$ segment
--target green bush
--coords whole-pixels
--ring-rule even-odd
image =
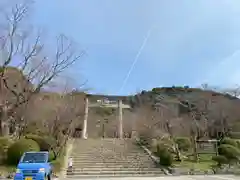
[[[16,165],[19,161],[24,152],[33,151],[39,151],[40,149],[39,145],[33,140],[29,139],[21,139],[17,141],[10,146],[7,152],[7,160],[8,164],[12,165]]]
[[[238,148],[232,145],[226,144],[222,144],[218,149],[219,155],[225,156],[229,161],[234,161],[238,160],[239,155],[240,157],[240,152]]]
[[[160,165],[164,166],[168,166],[167,167],[172,165],[173,161],[173,157],[172,155],[168,150],[168,148],[164,147],[156,146],[158,147],[157,154],[160,159]]]
[[[52,162],[55,158],[53,151],[49,151],[49,161]]]
[[[31,139],[37,142],[39,146],[41,151],[48,151],[50,148],[53,140],[49,137],[42,137],[38,135],[32,134],[27,134],[29,135],[25,135],[26,140],[27,139]]]
[[[225,156],[221,155],[217,155],[219,156],[213,156],[212,159],[214,161],[218,164],[216,165],[220,167],[224,164],[228,164],[228,160]]]
[[[5,159],[6,161],[7,154],[7,150],[11,144],[13,142],[7,137],[0,137],[0,163],[4,163]]]
[[[10,144],[11,144],[11,140],[7,137],[0,137],[0,154],[7,150]]]
[[[179,150],[184,151],[188,151],[190,149],[191,145],[190,139],[186,137],[178,137],[176,138],[175,139],[175,143],[177,143]]]
[[[236,140],[237,146],[240,150],[240,141],[238,140]]]
[[[51,164],[53,168],[53,172],[56,173],[60,171],[62,166],[64,163],[64,158],[66,154],[66,148],[63,148],[60,153],[59,156],[60,157],[56,157],[58,158],[53,160],[52,159]],[[50,158],[51,160],[51,156],[53,155],[53,152],[50,152]]]
[[[236,141],[236,140],[229,138],[224,138],[221,142],[221,144],[226,144],[231,145],[235,147],[238,147],[238,145]]]

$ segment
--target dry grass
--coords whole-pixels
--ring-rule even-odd
[[[205,171],[211,169],[212,165],[214,165],[214,162],[212,160],[212,154],[200,154],[199,157],[199,162],[194,162],[190,156],[189,159],[187,159],[181,162],[174,162],[174,167],[181,168],[193,169],[198,170]]]
[[[0,176],[4,176],[8,174],[8,173],[15,172],[16,171],[16,167],[14,166],[0,165]]]

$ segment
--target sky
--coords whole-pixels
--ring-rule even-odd
[[[127,95],[133,94],[142,90],[149,90],[155,87],[168,86],[182,86],[187,85],[191,87],[195,87],[205,83],[215,86],[229,87],[240,83],[240,0],[234,0],[148,0],[49,0],[36,0],[34,7],[34,12],[31,19],[31,24],[44,30],[48,42],[53,42],[55,36],[62,33],[71,38],[78,43],[80,48],[86,51],[86,55],[68,71],[68,76],[70,76],[77,82],[87,81],[87,86],[92,93]],[[120,90],[132,64],[138,53],[137,61],[124,87]],[[149,31],[151,32],[140,54],[139,51]]]

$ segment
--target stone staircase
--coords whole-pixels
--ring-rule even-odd
[[[67,178],[76,178],[111,177],[148,176],[159,176],[164,174],[159,167],[158,169],[151,159],[139,146],[135,145],[133,140],[129,139],[119,140],[121,139],[89,139],[85,140],[79,139],[75,140],[71,155],[69,156],[73,158],[73,168],[72,172],[67,172]]]

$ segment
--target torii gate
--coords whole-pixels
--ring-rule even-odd
[[[80,136],[84,139],[87,139],[87,127],[88,115],[88,111],[89,107],[98,107],[100,106],[114,108],[118,108],[118,128],[119,138],[123,139],[123,122],[122,109],[130,109],[130,106],[128,105],[123,104],[121,99],[119,99],[117,104],[107,104],[103,105],[98,103],[94,104],[89,104],[89,101],[87,95],[85,98],[85,107],[84,118],[83,125],[82,136]]]

